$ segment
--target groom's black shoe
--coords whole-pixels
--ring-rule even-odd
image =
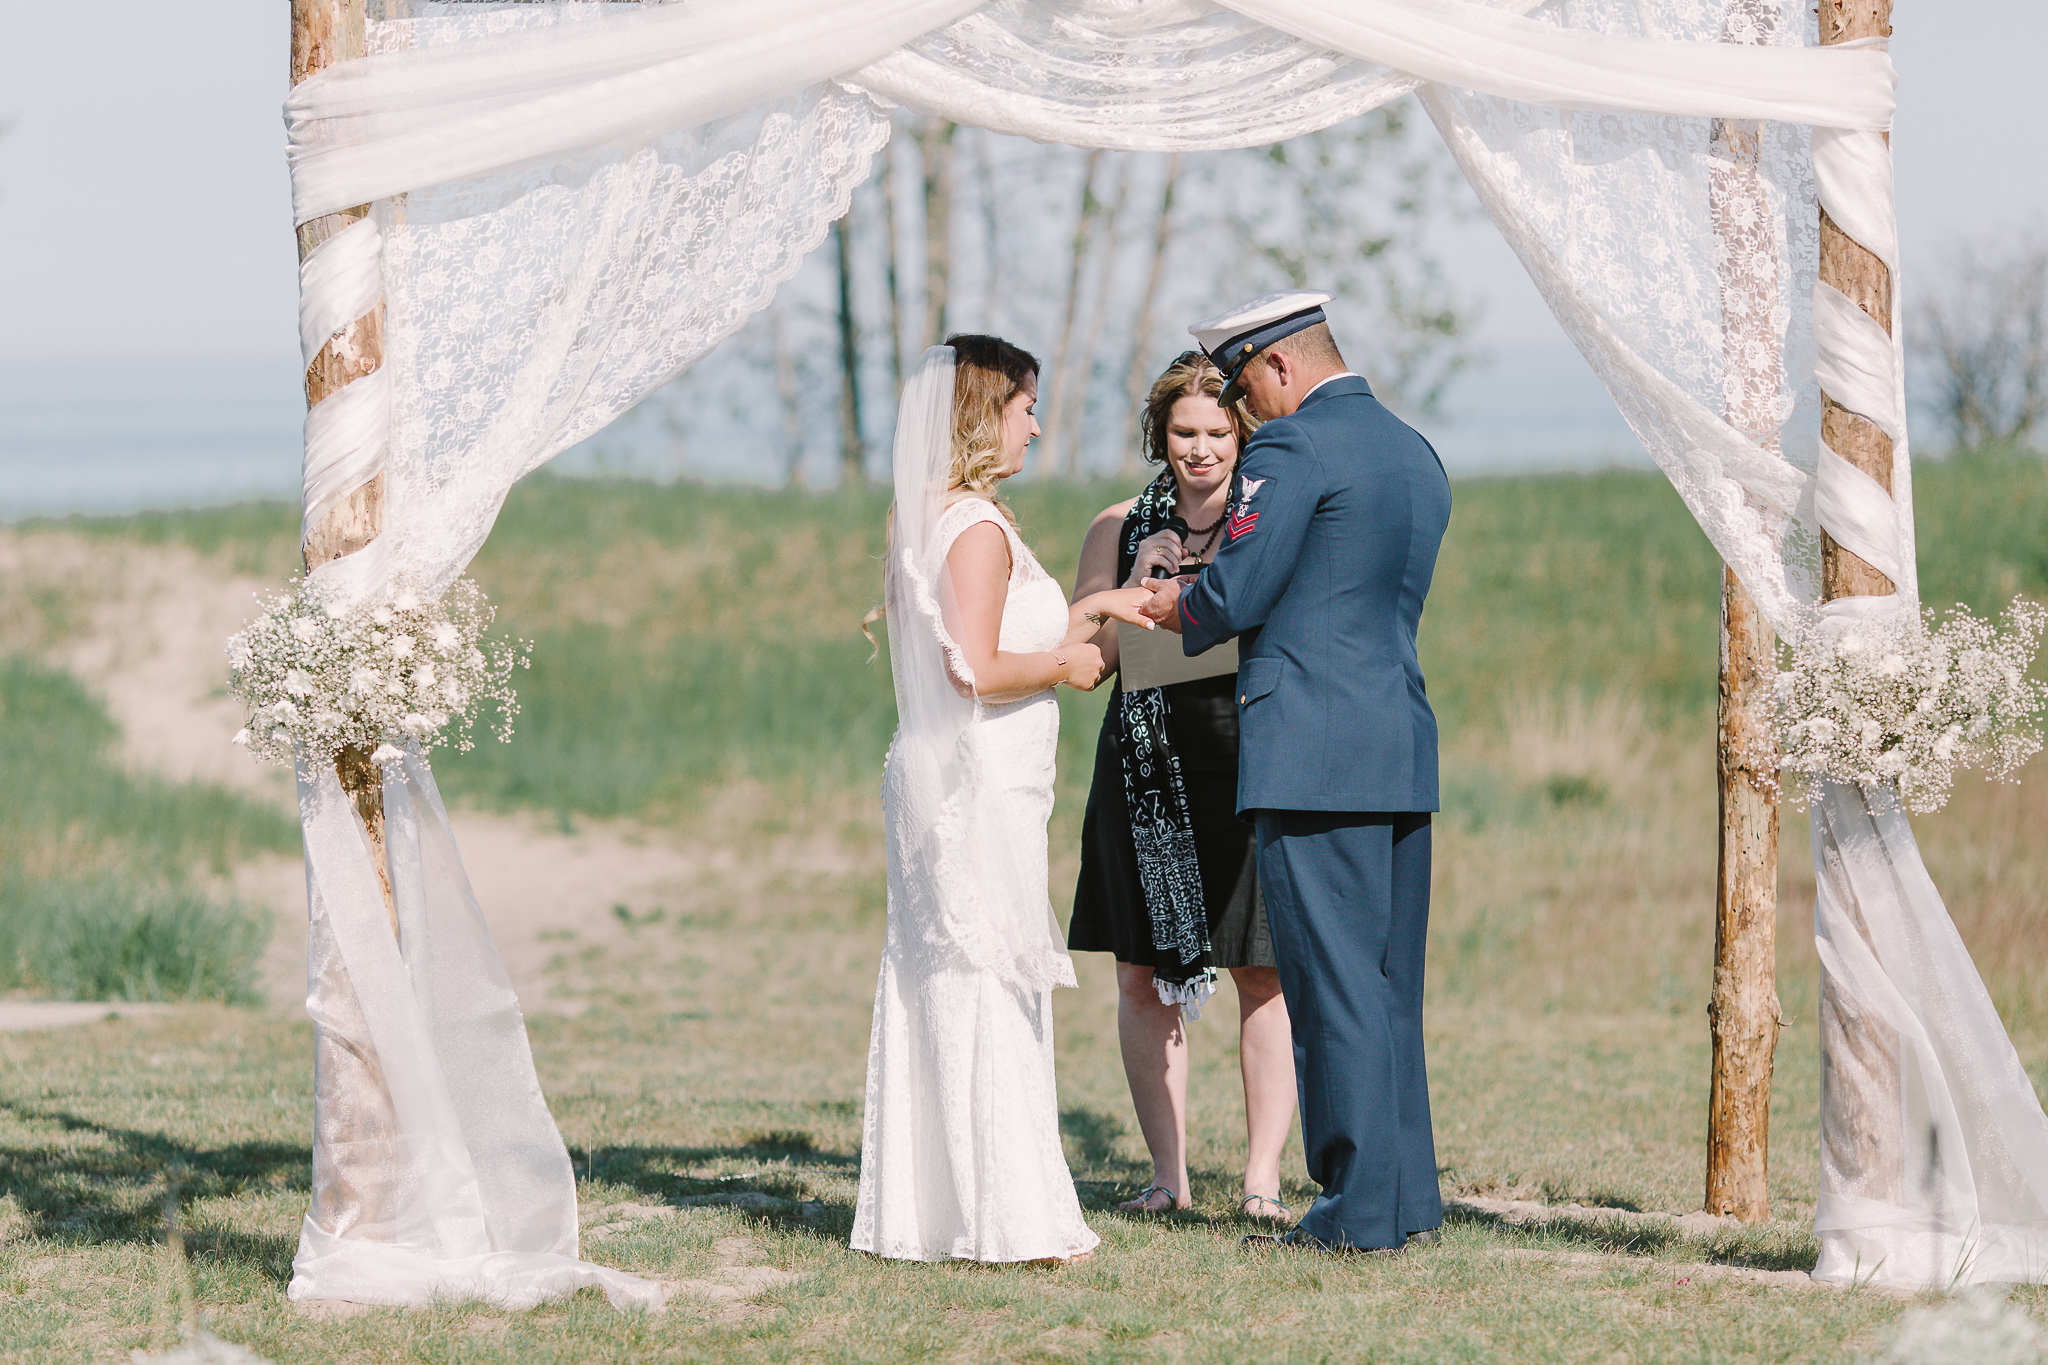
[[[1440,1227],[1409,1233],[1405,1243],[1409,1249],[1419,1250],[1437,1246],[1442,1240]]]
[[[1364,1248],[1329,1242],[1305,1233],[1298,1228],[1285,1234],[1249,1234],[1241,1240],[1241,1247],[1246,1250],[1260,1250],[1283,1249],[1328,1256],[1352,1256],[1395,1257],[1405,1254],[1414,1240],[1412,1236],[1409,1243],[1389,1248]]]

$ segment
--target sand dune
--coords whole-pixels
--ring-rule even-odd
[[[101,697],[122,729],[125,757],[137,770],[234,787],[291,808],[296,800],[288,773],[260,765],[228,741],[243,718],[225,688],[225,641],[257,610],[256,594],[271,586],[190,549],[60,534],[0,532],[0,579],[11,585],[2,643],[29,646],[82,679]],[[581,943],[602,942],[621,930],[614,905],[640,908],[678,898],[722,859],[708,843],[626,823],[580,822],[573,834],[536,815],[457,810],[452,817],[466,866],[514,983],[527,1009],[576,1006],[547,1000],[544,967],[561,948],[565,930]],[[295,1010],[303,996],[306,899],[301,863],[294,858],[262,858],[237,871],[236,891],[276,910],[279,922],[263,971],[265,993],[275,1006]],[[32,605],[55,597],[68,604],[62,624],[54,627]]]

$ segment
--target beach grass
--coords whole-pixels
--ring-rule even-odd
[[[176,1340],[178,1271],[161,1250],[165,1181],[177,1179],[195,1299],[211,1330],[274,1361],[1062,1361],[1851,1361],[1877,1346],[1906,1303],[1868,1291],[1788,1290],[1702,1268],[1805,1269],[1816,1248],[1802,1220],[1703,1234],[1560,1217],[1512,1227],[1454,1207],[1443,1246],[1387,1264],[1244,1253],[1231,1160],[1240,1142],[1228,1028],[1206,1020],[1195,1028],[1193,1211],[1164,1219],[1133,1218],[1112,1207],[1145,1173],[1115,1061],[1109,973],[1093,960],[1058,1004],[1064,1136],[1089,1220],[1104,1242],[1087,1266],[1059,1269],[887,1263],[846,1250],[857,1172],[861,1062],[877,923],[860,932],[775,907],[751,912],[705,887],[708,911],[664,915],[612,951],[577,953],[561,984],[589,1006],[574,1019],[538,1013],[530,1024],[540,1073],[576,1167],[590,1228],[583,1252],[608,1265],[692,1285],[661,1318],[620,1316],[591,1293],[523,1314],[474,1303],[326,1319],[303,1317],[281,1298],[309,1175],[309,1027],[239,1010],[198,1006],[168,1021],[108,1021],[65,1033],[0,1037],[12,1085],[1,1115],[0,1359],[97,1361]],[[1446,1189],[1621,1210],[1694,1205],[1705,1044],[1696,1019],[1542,1012],[1494,1003],[1434,1009],[1428,1038]],[[1805,1038],[1789,1039],[1779,1067],[1779,1144],[1810,1143],[1817,1068]],[[713,1296],[738,1267],[774,1272],[764,1289],[739,1298]],[[1309,1196],[1290,1153],[1285,1196],[1297,1205]],[[2036,1313],[2048,1308],[2042,1290],[2018,1296]]]
[[[1445,734],[1445,810],[1437,826],[1427,1038],[1445,1192],[1614,1212],[1517,1226],[1455,1213],[1441,1248],[1386,1263],[1254,1257],[1237,1249],[1242,1116],[1228,992],[1192,1031],[1190,1136],[1196,1210],[1161,1220],[1117,1214],[1115,1200],[1150,1176],[1118,1061],[1110,965],[1084,954],[1080,989],[1056,996],[1063,1136],[1101,1251],[1077,1269],[888,1264],[848,1251],[870,1001],[884,920],[877,778],[893,715],[885,652],[873,663],[857,622],[878,597],[883,494],[771,493],[534,478],[515,491],[476,568],[510,633],[537,641],[515,743],[436,760],[441,786],[460,803],[629,821],[707,852],[697,881],[625,910],[611,938],[556,934],[546,1008],[529,1011],[536,1061],[590,1212],[585,1253],[607,1264],[700,1286],[659,1319],[618,1316],[592,1293],[521,1315],[475,1304],[308,1319],[282,1298],[310,1176],[311,1028],[295,1012],[199,1005],[159,1018],[0,1038],[0,1361],[105,1360],[176,1339],[177,1274],[162,1249],[164,1186],[179,1180],[194,1291],[213,1331],[283,1361],[1851,1361],[1876,1352],[1907,1303],[1872,1291],[1792,1290],[1699,1269],[1801,1270],[1813,1264],[1819,1071],[1805,817],[1785,812],[1778,975],[1784,1016],[1772,1103],[1772,1222],[1698,1234],[1620,1219],[1628,1211],[1688,1212],[1701,1205],[1712,931],[1717,560],[1673,493],[1655,476],[1616,473],[1462,481],[1423,634],[1424,663]],[[1915,820],[1925,855],[2038,1086],[2048,1088],[2048,974],[2038,949],[2048,912],[2048,803],[2037,765],[2020,788],[1963,781],[1948,812]],[[2018,461],[1923,466],[1916,482],[1925,599],[1994,613],[2013,592],[2048,598],[2048,469]],[[130,776],[133,815],[71,823],[99,866],[187,866],[186,885],[288,836],[220,794],[210,843],[143,798],[191,795]],[[285,573],[297,524],[288,508],[248,508],[56,526],[107,539],[184,544],[243,572]],[[1062,914],[1073,882],[1080,807],[1105,696],[1065,695],[1052,890]],[[1040,484],[1013,496],[1027,538],[1066,580],[1089,516],[1130,488]],[[755,1293],[716,1293],[743,1269],[780,1272]],[[1291,1143],[1284,1194],[1298,1209],[1311,1194]],[[2048,1318],[2048,1291],[2025,1289],[2015,1301]]]
[[[167,782],[125,770],[114,751],[118,735],[101,705],[72,677],[32,658],[0,656],[0,991],[92,1000],[253,1000],[255,964],[270,934],[270,910],[240,903],[219,886],[238,863],[257,853],[292,851],[299,841],[295,823],[272,808],[205,784]]]

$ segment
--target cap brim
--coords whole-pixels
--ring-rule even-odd
[[[1227,382],[1218,399],[1220,405],[1227,408],[1243,399],[1245,395],[1239,378],[1234,377]]]

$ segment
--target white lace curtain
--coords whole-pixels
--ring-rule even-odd
[[[1887,153],[1894,77],[1881,47],[1818,49],[1804,0],[906,0],[757,0],[742,6],[388,2],[366,57],[308,78],[288,102],[295,208],[301,220],[371,201],[374,222],[308,258],[302,307],[308,352],[381,291],[389,309],[386,365],[342,419],[308,417],[308,506],[387,469],[387,522],[379,542],[324,572],[365,592],[400,570],[438,588],[459,573],[483,542],[511,483],[611,420],[735,331],[822,240],[888,137],[890,103],[1001,131],[1092,147],[1190,150],[1260,145],[1337,123],[1414,90],[1506,239],[1713,543],[1781,630],[1813,609],[1821,527],[1894,573],[1904,609],[1915,605],[1910,494],[1896,346],[1820,297],[1816,346],[1816,201],[1896,269]],[[1816,813],[1816,851],[1848,871],[1823,883],[1820,937],[1855,935],[1870,959],[1851,996],[1889,1043],[1869,1071],[1889,1109],[1831,1075],[1828,1121],[1838,1129],[1879,1111],[1898,1179],[1824,1194],[1822,1271],[1919,1284],[1961,1278],[2032,1278],[2048,1267],[2048,1126],[1965,954],[1929,973],[1913,955],[1949,924],[1903,822],[1878,793],[1850,793]],[[1836,396],[1896,431],[1895,498],[1820,449],[1817,372]],[[1750,128],[1748,151],[1730,160],[1728,129]]]

